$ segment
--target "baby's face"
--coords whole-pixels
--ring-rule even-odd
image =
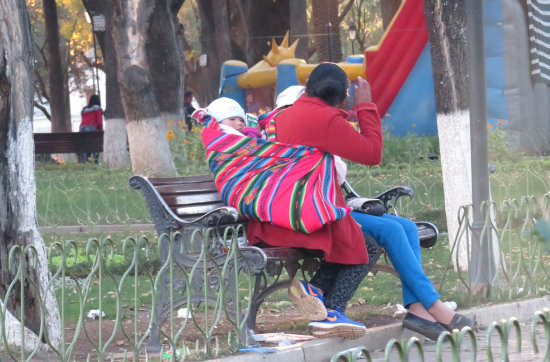
[[[220,123],[231,127],[235,129],[240,132],[241,131],[245,128],[246,124],[245,124],[244,120],[239,117],[231,117],[223,120]]]

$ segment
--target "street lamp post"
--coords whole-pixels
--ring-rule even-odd
[[[96,95],[100,96],[99,71],[97,67],[98,65],[97,59],[96,38],[96,32],[101,32],[105,31],[105,18],[102,14],[94,15],[90,18],[88,12],[86,12],[86,18],[88,22],[92,24],[92,33],[94,52],[94,65],[92,69],[94,89],[97,82],[97,90]],[[95,73],[93,69],[95,67]]]
[[[354,47],[354,40],[356,39],[357,31],[357,30],[354,23],[350,24],[348,29],[349,33],[349,37],[351,41],[352,53],[352,55],[355,54]]]
[[[473,210],[471,264],[470,277],[472,282],[478,284],[476,288],[490,296],[491,288],[499,283],[497,271],[497,259],[495,255],[493,243],[499,243],[493,238],[491,228],[486,229],[485,220],[482,209],[482,204],[490,201],[487,136],[487,116],[484,31],[483,22],[483,3],[476,0],[466,0],[465,5],[467,24],[466,32],[467,40],[467,52],[469,76],[468,81],[470,120],[472,183],[472,196]],[[490,213],[490,203],[486,212]],[[482,289],[486,286],[486,290]]]
[[[94,24],[93,19],[92,22],[92,33],[94,52],[94,61],[95,75],[97,87],[97,91],[96,93],[99,97],[100,95],[99,77],[98,73],[97,65],[97,51]],[[92,67],[92,71],[94,72],[94,70]]]
[[[95,51],[95,36],[94,34],[92,20],[89,13],[86,10],[85,14],[86,22],[92,26],[92,36],[94,44],[94,63],[96,58]],[[96,79],[95,74],[93,66],[91,69],[92,73],[92,79],[93,93],[96,94]]]

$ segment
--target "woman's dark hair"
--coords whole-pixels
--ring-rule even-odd
[[[100,105],[100,99],[99,95],[94,94],[90,96],[89,101],[87,107],[91,107],[95,105],[101,106]]]
[[[347,75],[341,67],[333,63],[322,63],[313,69],[308,79],[306,87],[307,96],[320,98],[331,106],[335,106],[342,102],[347,95],[348,85],[348,80]]]
[[[90,108],[96,105],[99,106],[101,106],[100,102],[100,98],[99,95],[94,94],[90,96],[90,97],[87,105],[82,109],[81,114],[88,108]]]

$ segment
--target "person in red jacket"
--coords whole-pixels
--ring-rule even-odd
[[[323,251],[324,257],[320,267],[309,283],[293,280],[288,294],[306,317],[312,320],[307,328],[318,337],[338,336],[348,338],[358,338],[366,332],[364,325],[349,319],[344,313],[347,303],[355,293],[359,285],[375,260],[368,260],[367,245],[371,237],[386,249],[394,266],[401,276],[405,305],[409,312],[402,325],[435,340],[444,331],[473,325],[473,320],[454,312],[445,306],[421,267],[418,232],[414,223],[409,220],[391,215],[374,216],[352,212],[339,221],[326,224],[320,229],[310,234],[304,234],[263,222],[250,220],[247,235],[251,245],[262,243],[273,246],[300,247]],[[377,165],[381,160],[383,147],[381,121],[375,104],[371,102],[370,86],[366,80],[359,78],[355,94],[354,108],[360,131],[356,131],[348,122],[348,113],[336,108],[346,99],[348,84],[347,75],[338,65],[324,62],[313,70],[307,82],[306,92],[294,104],[274,117],[278,142],[311,146],[354,162],[369,165]],[[338,187],[336,193],[338,206],[346,206],[342,192]]]
[[[103,111],[100,104],[100,97],[94,93],[90,97],[87,105],[82,109],[81,114],[81,123],[79,129],[80,132],[95,132],[103,130]],[[98,153],[93,154],[89,153],[86,153],[84,158],[89,159],[92,155],[95,163],[98,163],[99,155]]]
[[[309,234],[304,234],[270,224],[252,220],[249,223],[247,235],[251,245],[262,243],[274,246],[300,247],[323,251],[324,259],[311,284],[294,281],[289,291],[291,297],[298,305],[306,317],[313,321],[308,327],[315,336],[338,336],[348,338],[358,338],[367,332],[363,324],[350,320],[344,313],[347,303],[351,298],[370,267],[363,232],[348,213],[342,220],[324,225],[321,229]],[[375,105],[371,103],[369,86],[365,79],[359,79],[359,85],[355,93],[355,102],[360,134],[347,122],[347,112],[336,108],[346,97],[348,85],[346,73],[338,65],[325,63],[316,67],[312,72],[307,83],[306,93],[275,117],[277,141],[285,143],[312,146],[352,161],[368,165],[377,165],[381,160],[383,143],[382,138],[381,121]],[[337,206],[346,206],[342,191],[337,187]]]

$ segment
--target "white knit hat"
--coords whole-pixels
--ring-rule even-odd
[[[277,96],[276,103],[276,108],[279,108],[293,104],[295,100],[296,100],[304,93],[305,87],[301,85],[294,85],[290,86],[284,90]]]
[[[239,103],[232,99],[225,97],[220,97],[210,103],[207,107],[207,112],[219,122],[225,119],[233,117],[239,117],[246,122],[246,116],[244,110]]]

